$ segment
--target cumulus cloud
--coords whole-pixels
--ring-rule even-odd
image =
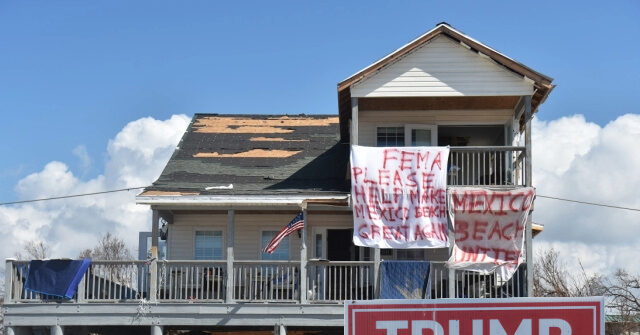
[[[147,206],[135,206],[135,196],[140,190],[126,192],[0,207],[0,221],[4,232],[0,236],[0,256],[4,258],[11,257],[26,242],[34,239],[47,241],[51,248],[54,257],[76,257],[81,250],[94,246],[100,233],[109,231],[123,238],[132,249],[136,249],[138,232],[150,229],[150,212]],[[190,120],[186,115],[175,115],[167,120],[157,120],[149,117],[130,122],[107,144],[107,161],[102,174],[90,180],[85,180],[73,174],[66,163],[55,161],[50,162],[40,171],[27,176],[17,183],[15,190],[21,199],[34,199],[73,194],[90,193],[122,188],[145,186],[154,181],[160,173],[174,150]],[[72,151],[80,158],[81,162],[92,162],[84,147],[80,146]]]
[[[91,159],[85,146],[84,145],[80,145],[78,146],[72,150],[72,153],[78,158],[80,167],[85,171],[90,167],[91,163]]]
[[[538,194],[634,208],[640,208],[640,172],[640,151],[636,143],[640,135],[640,114],[625,114],[602,127],[586,121],[581,114],[547,122],[534,120],[533,127],[533,175]],[[608,273],[619,266],[640,274],[640,263],[636,260],[637,251],[640,247],[640,213],[551,200],[537,197],[533,220],[545,225],[544,231],[534,243],[534,249],[554,247],[563,255],[569,266],[577,266],[579,259],[588,271]]]
[[[604,126],[588,122],[581,114],[550,121],[533,120],[533,145],[534,183],[539,194],[640,208],[640,172],[640,150],[635,143],[640,136],[640,114],[626,114]],[[0,237],[0,257],[11,257],[25,241],[42,238],[50,243],[54,256],[73,257],[81,250],[95,245],[99,233],[109,231],[114,232],[125,239],[133,249],[137,244],[137,232],[150,229],[150,212],[147,207],[134,205],[136,191],[98,196],[0,207],[0,222],[4,230]],[[107,145],[107,161],[102,174],[87,181],[73,174],[65,163],[54,161],[49,163],[40,171],[23,178],[14,188],[22,200],[69,194],[87,193],[119,188],[145,186],[157,178],[174,149],[189,121],[185,115],[176,115],[167,120],[144,118],[128,123]],[[538,197],[533,220],[545,225],[545,231],[534,241],[535,250],[553,247],[560,251],[569,266],[577,266],[578,258],[588,271],[607,272],[621,266],[640,274],[640,264],[636,259],[640,244],[640,213],[568,203]]]

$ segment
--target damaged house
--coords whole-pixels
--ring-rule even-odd
[[[445,267],[451,248],[411,249],[385,249],[360,247],[353,244],[353,220],[349,163],[350,145],[371,146],[450,146],[447,185],[515,190],[531,185],[531,118],[553,89],[552,79],[477,41],[444,23],[337,84],[338,111],[323,115],[238,115],[196,114],[159,178],[136,197],[137,204],[150,206],[152,211],[150,259],[130,262],[93,262],[83,277],[72,300],[54,300],[24,289],[26,262],[7,260],[5,279],[5,321],[8,334],[18,334],[44,328],[52,334],[149,332],[159,334],[183,330],[230,334],[242,333],[343,334],[345,300],[377,300],[381,290],[381,264],[386,260],[417,260],[430,262],[429,285],[422,298],[493,298],[529,296],[533,279],[527,270],[533,236],[543,229],[528,220],[525,232],[526,260],[510,280]],[[301,211],[304,227],[283,238],[273,253],[262,252],[274,237]],[[158,258],[158,240],[166,247],[166,258]]]

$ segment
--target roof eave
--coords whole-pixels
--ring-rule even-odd
[[[348,206],[350,197],[348,194],[316,195],[302,194],[297,195],[209,195],[179,196],[136,196],[136,204],[144,205],[163,206],[180,205],[218,207],[251,206],[253,207],[286,206],[302,206],[303,203],[330,204],[341,206]]]

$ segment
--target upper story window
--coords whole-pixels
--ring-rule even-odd
[[[376,145],[379,147],[386,147],[417,146],[433,146],[437,145],[437,127],[434,125],[405,125],[398,127],[392,127],[382,126],[376,128],[377,132],[376,133],[377,138]]]
[[[405,140],[405,131],[404,127],[377,127],[377,147],[399,147],[404,146]]]
[[[222,231],[195,231],[195,260],[218,260],[223,258],[223,254]]]
[[[281,241],[278,247],[271,254],[262,252],[262,260],[289,260],[289,245],[290,241],[289,236],[285,236]],[[261,250],[263,250],[269,243],[278,233],[278,231],[262,231],[261,240]]]

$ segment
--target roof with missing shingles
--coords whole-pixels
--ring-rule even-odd
[[[233,195],[266,194],[309,194],[346,193],[350,189],[347,177],[349,146],[339,141],[339,123],[337,115],[233,115],[197,114],[193,118],[180,143],[158,179],[139,196],[178,195],[201,195],[224,194]]]

